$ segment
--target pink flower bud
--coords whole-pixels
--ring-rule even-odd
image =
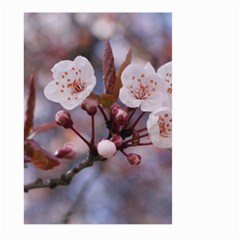
[[[105,158],[109,158],[113,156],[116,152],[116,147],[114,143],[112,141],[108,140],[103,140],[98,143],[97,148],[99,155],[100,155]]]
[[[64,144],[64,146],[60,149],[56,151],[54,155],[59,158],[66,158],[71,159],[75,157],[76,157],[77,153],[77,147],[73,142],[69,142],[69,143]]]
[[[118,112],[116,111],[122,107],[118,104],[116,103],[113,103],[110,107],[112,114],[114,115]]]
[[[88,98],[84,100],[81,106],[83,110],[84,110],[91,116],[95,115],[97,113],[97,109],[99,102],[100,101],[96,98]]]
[[[125,125],[128,121],[128,115],[126,111],[121,109],[118,109],[116,114],[115,116],[115,120],[118,125],[121,126]]]
[[[62,126],[67,129],[72,127],[73,126],[73,122],[71,118],[70,113],[65,110],[61,110],[57,112],[55,116],[55,120],[58,125]]]
[[[118,147],[122,146],[123,139],[122,138],[120,135],[114,135],[111,139],[111,141],[116,145],[114,146]]]
[[[128,154],[127,158],[128,162],[132,165],[139,165],[141,161],[141,156],[137,154],[133,153],[129,153],[131,154]]]

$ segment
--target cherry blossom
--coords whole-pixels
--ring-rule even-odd
[[[45,87],[44,92],[45,96],[51,101],[61,103],[62,107],[68,110],[71,110],[80,105],[83,101],[85,99],[89,96],[93,89],[96,84],[96,78],[94,75],[94,71],[89,61],[85,57],[79,56],[74,59],[74,61],[66,60],[58,62],[52,69],[53,77],[54,80],[52,81]]]
[[[130,64],[123,72],[121,78],[123,86],[120,90],[119,97],[122,102],[129,107],[134,108],[140,107],[142,111],[146,112],[150,112],[162,106],[167,106],[170,104],[166,92],[166,88],[163,80],[155,71],[151,64],[147,63],[145,67],[141,67],[135,64]]]
[[[109,158],[113,156],[116,152],[117,150],[115,145],[112,141],[105,139],[107,140],[103,139],[105,140],[100,141],[97,146],[97,148],[99,155],[100,155],[105,158]]]
[[[164,82],[166,86],[166,89],[170,99],[170,103],[172,100],[172,62],[169,62],[163,65],[158,69],[157,74],[164,79]]]
[[[166,107],[161,107],[150,114],[147,123],[147,128],[149,135],[150,139],[155,146],[161,148],[171,148],[172,146],[172,113],[170,108]]]

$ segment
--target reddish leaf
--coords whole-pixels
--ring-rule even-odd
[[[24,151],[27,156],[28,157],[30,158],[32,163],[38,168],[42,169],[43,170],[48,170],[52,169],[60,164],[57,158],[41,147],[36,141],[32,140],[26,140],[25,142]]]
[[[130,48],[128,52],[124,61],[119,68],[116,74],[116,82],[114,88],[113,95],[116,101],[118,99],[119,95],[119,91],[122,86],[121,77],[122,73],[127,66],[131,63],[132,57],[132,49]]]
[[[110,43],[107,39],[105,42],[104,56],[103,69],[103,77],[104,81],[105,93],[108,94],[112,95],[114,90],[116,80],[116,76],[114,63],[114,59]]]
[[[101,104],[105,107],[110,107],[115,101],[114,97],[112,95],[108,94],[103,94],[100,96],[99,97],[100,104]]]
[[[34,113],[35,105],[35,76],[33,72],[31,76],[30,75],[29,86],[29,92],[27,102],[27,106],[25,115],[24,132],[24,139],[26,139],[30,132],[33,126]]]

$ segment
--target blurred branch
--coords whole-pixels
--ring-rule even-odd
[[[86,190],[89,190],[89,187],[92,187],[95,182],[95,180],[100,176],[101,172],[99,170],[96,175],[97,176],[94,176],[94,181],[92,177],[91,176],[91,181],[86,181],[82,188],[78,194],[74,202],[73,203],[64,215],[63,218],[63,220],[58,224],[69,224],[72,216],[75,212],[76,213],[79,203],[81,202],[81,206],[84,201],[83,197],[86,195]]]
[[[61,175],[60,178],[56,178],[43,180],[44,179],[38,179],[35,181],[31,183],[24,185],[24,192],[28,192],[29,190],[41,188],[48,188],[53,189],[60,185],[65,186],[70,184],[75,175],[85,168],[92,166],[95,161],[102,161],[104,160],[100,159],[99,155],[94,152],[91,150],[89,153],[87,158],[78,165],[73,168],[67,172]]]

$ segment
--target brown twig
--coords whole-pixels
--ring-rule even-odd
[[[103,161],[96,153],[90,151],[88,157],[78,165],[73,168],[67,172],[63,174],[58,178],[48,179],[45,180],[41,179],[37,179],[37,180],[31,183],[24,185],[24,192],[28,192],[30,190],[40,188],[48,188],[53,189],[60,185],[65,186],[70,184],[74,176],[82,170],[88,167],[92,166],[95,161]]]

